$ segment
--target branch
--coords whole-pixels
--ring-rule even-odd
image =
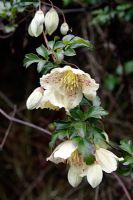
[[[114,178],[115,177],[119,184],[122,188],[128,200],[132,200],[132,199],[125,185],[118,175],[115,173],[113,173]]]
[[[4,117],[10,121],[24,125],[32,128],[40,131],[51,136],[51,132],[50,132],[47,130],[40,127],[29,122],[18,119],[9,115],[0,108],[0,112]]]
[[[3,148],[7,139],[8,136],[13,124],[13,121],[10,121],[9,125],[6,132],[5,131],[5,135],[0,145],[0,150],[3,150]],[[16,106],[14,106],[14,110],[11,117],[14,117],[16,112]]]

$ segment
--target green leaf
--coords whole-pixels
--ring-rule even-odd
[[[48,47],[51,49],[55,48],[54,47],[55,41],[49,41],[48,43]]]
[[[56,141],[57,141],[57,139],[63,140],[64,137],[68,136],[68,130],[59,130],[61,131],[57,131],[52,134],[51,142],[49,144],[52,149],[53,147],[54,146]]]
[[[75,36],[71,34],[69,34],[65,36],[61,39],[64,41],[71,41]]]
[[[61,121],[59,122],[55,122],[56,130],[69,129],[71,128],[71,122]]]
[[[84,120],[87,120],[89,118],[94,118],[101,119],[102,116],[104,116],[108,114],[107,110],[106,112],[102,107],[90,107],[86,113],[84,115]]]
[[[89,165],[93,164],[95,160],[95,156],[92,154],[87,155],[84,159],[85,162],[88,166]]]
[[[66,48],[68,49],[64,51],[66,52],[64,52],[65,56],[72,56],[76,55],[76,54],[75,50],[71,48]]]
[[[75,108],[70,110],[70,113],[71,117],[75,119],[76,120],[82,120],[84,116],[84,113],[80,110],[81,109],[77,107]]]
[[[132,157],[130,156],[126,156],[124,159],[123,163],[122,161],[123,165],[128,165],[133,164],[133,155]]]
[[[54,46],[54,50],[61,48],[64,48],[65,46],[65,44],[61,41],[57,41]]]
[[[55,54],[57,60],[55,61],[59,64],[63,61],[64,57],[64,51],[62,49],[58,49]]]
[[[85,122],[80,122],[82,121],[78,122],[73,122],[72,124],[75,129],[76,132],[79,136],[84,138],[86,136],[87,130],[87,126]]]
[[[41,60],[38,62],[37,69],[37,70],[39,73],[44,69],[46,62],[45,60]]]
[[[49,53],[47,49],[44,45],[42,45],[36,49],[36,52],[47,60],[48,58]]]
[[[87,40],[85,40],[79,37],[76,37],[72,39],[71,42],[71,48],[74,48],[85,47],[89,48],[91,50],[95,49],[94,48],[93,44],[91,42]]]
[[[95,127],[90,127],[88,130],[89,134],[92,136],[94,144],[99,144],[100,142],[100,144],[104,142],[105,142],[106,138],[105,139],[104,131],[102,129]]]
[[[127,139],[124,139],[120,141],[120,148],[130,154],[133,155],[133,145],[131,140]]]
[[[30,53],[28,54],[26,54],[24,60],[24,65],[26,68],[30,66],[31,64],[39,62],[41,60],[36,54]]]

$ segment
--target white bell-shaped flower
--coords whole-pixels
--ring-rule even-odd
[[[49,35],[53,35],[51,34],[57,29],[59,22],[59,18],[58,14],[54,8],[52,8],[46,13],[45,18],[45,26],[46,30]]]
[[[62,35],[66,35],[69,30],[69,27],[67,23],[65,22],[61,25],[60,30],[60,31]]]
[[[43,96],[44,91],[43,88],[39,87],[35,89],[30,95],[27,100],[26,105],[29,110],[31,110],[37,108],[38,108],[38,107],[40,104],[41,100]]]
[[[105,173],[110,173],[117,170],[117,161],[119,161],[123,160],[123,158],[119,158],[114,154],[112,152],[102,148],[100,148],[96,150],[95,156],[96,160],[95,163],[91,165],[87,165],[85,170],[81,175],[81,177],[86,176],[87,176],[87,180],[90,185],[94,188],[98,186],[101,182],[103,177],[103,171],[107,172]]]
[[[45,75],[44,74],[40,80],[40,82],[41,86],[47,91],[52,94],[52,98],[50,98],[50,103],[55,106],[59,108],[64,108],[67,112],[71,109],[77,106],[81,101],[83,97],[83,95],[89,100],[93,100],[96,96],[96,92],[100,85],[96,83],[95,80],[90,77],[90,75],[78,69],[75,69],[69,66],[64,66],[66,67],[53,69],[49,74]]]
[[[44,16],[44,15],[43,11],[39,10],[35,13],[35,15],[30,24],[28,30],[29,35],[33,36],[34,37],[38,37],[43,31]]]
[[[82,179],[82,177],[80,175],[82,172],[83,171],[82,166],[75,165],[71,165],[73,166],[70,166],[68,173],[68,177],[67,175],[68,181],[72,187],[76,187],[81,183]]]

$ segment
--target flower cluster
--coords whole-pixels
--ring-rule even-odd
[[[29,35],[35,37],[37,37],[42,34],[44,27],[43,27],[45,23],[45,28],[47,33],[50,35],[54,34],[53,33],[57,28],[59,24],[59,17],[57,11],[53,8],[51,8],[44,16],[44,12],[42,10],[38,10],[35,14],[35,15],[30,24],[28,30]],[[62,35],[66,35],[69,30],[69,27],[67,23],[65,22],[61,25],[60,29],[60,33],[61,31]]]
[[[103,176],[103,171],[107,173],[110,173],[116,170],[117,168],[117,161],[121,161],[122,159],[123,158],[118,158],[116,155],[109,151],[103,148],[97,148],[95,151],[95,161],[93,164],[89,165],[87,165],[84,161],[83,157],[79,153],[77,149],[78,149],[78,146],[74,144],[71,140],[67,140],[69,141],[66,141],[57,146],[51,155],[47,159],[57,164],[61,162],[63,162],[67,161],[67,162],[70,166],[68,173],[68,180],[70,184],[74,187],[77,187],[80,183],[82,181],[82,177],[86,176],[87,178],[88,183],[94,188],[98,185],[99,185],[102,180]]]
[[[29,54],[26,59],[27,65],[37,62],[39,67],[43,64],[43,67],[50,66],[54,63],[52,70],[47,73],[44,73],[40,79],[40,87],[36,88],[27,99],[26,105],[29,110],[41,108],[42,109],[46,109],[44,108],[55,110],[64,109],[68,120],[61,122],[58,127],[58,122],[53,138],[54,142],[58,139],[64,139],[65,141],[56,147],[52,154],[46,159],[57,164],[61,162],[65,163],[69,166],[68,175],[68,182],[74,187],[78,186],[85,175],[89,184],[94,188],[98,186],[101,182],[103,177],[103,172],[110,173],[117,170],[117,163],[124,158],[118,158],[115,154],[108,150],[109,144],[108,146],[109,140],[108,136],[103,129],[102,131],[97,125],[102,116],[106,115],[108,113],[100,106],[100,102],[96,103],[97,99],[97,92],[99,85],[91,76],[78,68],[74,68],[71,66],[64,64],[62,55],[71,53],[75,55],[74,45],[79,47],[83,45],[88,48],[89,42],[73,35],[67,35],[69,28],[68,24],[64,21],[60,28],[62,35],[66,35],[65,38],[61,41],[52,41],[50,50],[47,43],[46,46],[42,45],[37,49],[37,53],[43,57],[44,61],[35,54]],[[37,37],[42,33],[45,25],[45,32],[51,35],[57,29],[59,22],[59,16],[53,6],[45,15],[42,10],[37,11],[28,29],[30,35]],[[55,55],[62,58],[60,62],[56,62],[56,58],[49,61],[49,57],[53,58]],[[88,104],[82,102],[84,101]]]

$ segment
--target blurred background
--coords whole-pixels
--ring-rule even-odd
[[[55,112],[47,110],[38,110],[28,111],[25,104],[28,96],[39,84],[39,78],[42,74],[38,74],[34,64],[26,70],[23,66],[23,61],[25,53],[34,53],[37,47],[44,43],[43,37],[33,38],[28,35],[27,29],[30,22],[38,5],[38,1],[26,1],[22,0],[10,1],[1,0],[0,3],[0,139],[1,143],[0,160],[0,200],[90,200],[119,200],[125,200],[127,198],[118,180],[112,175],[105,174],[101,185],[96,189],[92,189],[85,180],[79,187],[73,189],[68,183],[66,166],[62,164],[58,165],[46,162],[46,157],[51,153],[49,149],[50,136],[48,131],[52,132],[52,125],[48,125],[53,121],[64,117],[64,111]],[[119,143],[119,140],[126,137],[132,139],[133,135],[133,1],[121,0],[54,0],[53,3],[57,6],[62,9],[73,34],[89,40],[95,45],[95,50],[91,52],[84,48],[77,51],[78,56],[68,59],[68,61],[76,64],[82,69],[87,72],[100,83],[100,88],[98,94],[100,97],[104,108],[110,112],[109,116],[104,119],[105,129],[111,140]],[[133,199],[133,179],[129,177],[121,177],[121,179],[126,186]],[[46,10],[50,7],[44,5],[50,1],[42,1],[42,9]],[[53,35],[60,35],[58,31]]]

